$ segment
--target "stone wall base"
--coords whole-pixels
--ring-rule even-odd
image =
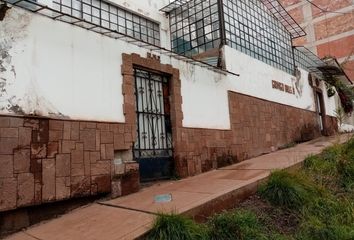
[[[126,124],[75,121],[71,120],[56,120],[45,118],[21,117],[0,116],[0,212],[27,206],[39,205],[44,203],[60,201],[72,198],[84,197],[110,193],[112,189],[112,179],[119,180],[114,182],[116,196],[133,192],[138,190],[137,184],[139,183],[138,164],[133,162],[131,150],[134,134],[130,125]],[[133,188],[131,182],[135,184]]]
[[[177,133],[178,137],[175,146],[175,158],[177,173],[182,177],[190,176],[235,163],[263,154],[271,152],[284,147],[291,143],[297,143],[311,140],[321,135],[320,128],[318,122],[318,113],[285,105],[233,92],[229,92],[229,99],[231,130],[220,130],[203,129],[191,128],[178,128]],[[337,131],[337,122],[334,117],[326,116],[324,134],[331,135]]]

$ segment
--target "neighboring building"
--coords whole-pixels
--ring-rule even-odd
[[[73,198],[110,193],[115,197],[139,190],[140,181],[168,178],[174,175],[187,177],[273,151],[292,142],[306,141],[322,134],[334,134],[337,124],[334,116],[335,100],[327,96],[323,81],[316,80],[310,72],[319,77],[324,63],[304,48],[292,48],[292,39],[303,36],[304,32],[275,0],[193,0],[181,5],[176,2],[169,4],[168,0],[132,1],[116,0],[109,2],[98,0],[6,0],[17,6],[0,4],[0,158],[0,212]]]
[[[310,0],[310,2],[306,0],[281,0],[280,2],[283,4],[292,16],[304,29],[307,34],[306,36],[294,40],[294,45],[304,45],[321,58],[330,57],[335,57],[345,72],[349,80],[344,82],[352,86],[354,79],[354,0]],[[354,115],[349,115],[346,119],[343,127],[343,131],[354,130]],[[337,106],[340,107],[340,102],[337,97]]]
[[[321,58],[328,56],[336,57],[340,64],[344,63],[343,68],[346,72],[349,78],[353,81],[354,77],[354,0],[310,0],[312,4],[305,0],[279,0],[290,14],[303,28],[307,34],[307,35],[294,41],[294,45],[304,45]]]

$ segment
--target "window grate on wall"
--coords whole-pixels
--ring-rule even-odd
[[[250,56],[291,74],[294,74],[294,61],[293,57],[291,37],[289,33],[281,23],[272,15],[261,1],[257,0],[223,0],[224,10],[225,28],[227,43],[229,46],[242,52]]]
[[[300,46],[295,46],[293,50],[294,50],[294,53],[295,65],[307,71],[312,73],[316,73],[318,76],[322,77],[323,73],[323,69],[328,65],[316,55],[308,49],[306,47]]]
[[[53,5],[54,9],[61,12],[84,20],[118,32],[132,37],[157,46],[160,46],[160,35],[159,24],[124,9],[100,0],[54,0]]]
[[[192,56],[213,48],[218,48],[221,42],[220,31],[220,20],[217,0],[194,0],[182,5],[170,12],[170,19],[172,50],[177,53],[189,56]]]

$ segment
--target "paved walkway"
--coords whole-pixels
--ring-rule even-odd
[[[146,188],[137,193],[112,200],[90,204],[53,220],[31,227],[26,230],[8,237],[8,240],[102,240],[135,239],[148,231],[153,222],[156,213],[169,212],[181,213],[194,216],[199,216],[213,209],[220,209],[232,201],[233,205],[240,197],[244,197],[256,191],[259,182],[267,178],[272,170],[287,168],[300,164],[307,155],[320,153],[326,147],[335,142],[343,142],[349,140],[349,134],[328,138],[323,137],[306,143],[300,144],[292,148],[282,150],[258,157],[230,166],[178,181],[166,182]],[[168,194],[172,194],[172,201],[167,203],[154,203],[154,197],[158,194]]]

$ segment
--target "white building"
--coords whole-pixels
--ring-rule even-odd
[[[292,48],[291,40],[305,33],[275,0],[192,0],[182,5],[177,1],[170,4],[167,0],[115,0],[111,1],[91,0],[5,0],[0,6],[0,161],[2,166],[0,173],[1,211],[78,197],[108,193],[118,196],[137,191],[139,187],[139,175],[142,181],[172,177],[176,175],[183,177],[190,176],[281,148],[290,143],[309,140],[321,134],[334,134],[337,124],[334,116],[335,100],[327,96],[324,83],[308,73],[323,64],[304,48]]]

